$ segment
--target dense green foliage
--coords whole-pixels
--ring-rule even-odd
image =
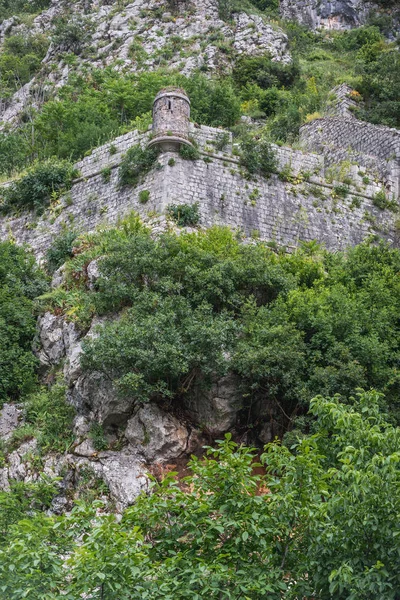
[[[32,342],[35,331],[35,320],[33,316],[33,299],[44,291],[45,285],[44,277],[36,267],[33,258],[23,250],[8,242],[2,242],[0,246],[0,404],[7,399],[17,399],[21,393],[30,392],[35,382],[35,374],[36,360],[31,351]]]
[[[268,177],[273,173],[277,171],[278,166],[275,154],[271,145],[266,139],[257,140],[250,136],[244,136],[241,145],[241,162],[251,174],[259,174]]]
[[[192,457],[189,477],[179,486],[172,473],[159,483],[154,481],[151,495],[142,495],[135,505],[126,510],[122,521],[111,514],[103,514],[97,501],[91,507],[77,506],[70,515],[49,518],[37,513],[22,521],[11,520],[0,548],[0,576],[2,593],[9,600],[19,600],[28,589],[33,598],[74,600],[84,594],[95,600],[160,600],[209,599],[288,600],[311,598],[318,600],[397,600],[400,581],[398,566],[400,551],[398,526],[400,471],[400,430],[391,426],[381,412],[379,394],[369,391],[342,403],[338,398],[316,397],[311,404],[311,411],[317,422],[315,434],[303,437],[291,450],[276,443],[269,444],[260,459],[264,469],[254,470],[255,451],[232,443],[229,435],[214,448],[210,448],[204,461]]]
[[[49,43],[47,39],[44,35],[39,34],[30,36],[14,35],[6,38],[3,47],[3,52],[0,53],[0,96],[5,99],[22,86],[32,79],[32,78],[39,69],[42,60],[46,54]]]
[[[46,268],[51,274],[64,264],[68,258],[73,257],[73,250],[74,242],[77,236],[77,233],[73,231],[66,231],[56,238],[46,253]]]
[[[121,163],[119,170],[119,183],[121,186],[128,185],[136,185],[141,177],[147,174],[156,163],[158,155],[158,148],[147,148],[143,149],[139,144],[130,148],[127,152]]]
[[[21,178],[11,183],[11,185],[1,189],[0,194],[1,203],[0,208],[3,213],[15,212],[19,210],[32,210],[40,215],[50,203],[51,199],[58,199],[60,195],[71,187],[73,179],[78,173],[71,163],[64,161],[50,160],[42,163],[38,163],[30,168]]]
[[[198,203],[191,204],[181,204],[177,205],[173,204],[167,207],[167,214],[176,222],[178,226],[183,227],[189,226],[192,227],[198,225],[200,220],[199,207]]]
[[[60,452],[61,453],[67,451],[74,439],[72,428],[72,423],[75,411],[71,405],[67,404],[65,397],[66,390],[64,386],[60,384],[56,384],[47,391],[45,388],[37,390],[24,399],[24,425],[15,431],[11,443],[15,446],[21,441],[35,437],[38,443],[38,451],[43,454],[50,451]]]
[[[186,160],[197,160],[200,158],[200,154],[198,150],[195,146],[191,146],[184,144],[183,143],[180,147],[179,153],[182,158]]]
[[[23,13],[33,14],[45,9],[49,6],[51,0],[0,0],[0,22],[5,19],[13,15],[17,15]]]
[[[362,73],[363,77],[360,89],[366,100],[366,105],[365,109],[361,109],[361,116],[374,123],[378,124],[382,123],[389,126],[400,128],[400,54],[398,50],[392,49],[391,51],[371,53],[371,57],[362,68]]]
[[[197,382],[206,383],[213,372],[223,373],[229,370],[239,374],[248,407],[277,406],[282,412],[282,426],[288,426],[290,417],[302,412],[316,393],[350,395],[359,387],[373,387],[385,393],[392,412],[398,419],[399,289],[400,253],[383,245],[376,247],[364,244],[343,254],[333,255],[320,249],[317,244],[306,244],[293,255],[278,254],[263,244],[243,245],[226,229],[215,228],[199,234],[163,235],[155,241],[147,231],[132,220],[119,230],[111,230],[76,242],[75,256],[67,265],[68,280],[65,286],[45,297],[43,306],[63,311],[86,326],[93,314],[111,314],[124,309],[122,318],[105,326],[98,337],[86,345],[84,368],[103,371],[117,383],[123,393],[142,401],[164,398],[179,400]],[[94,291],[85,288],[85,265],[99,255],[101,275]],[[255,417],[251,410],[246,412],[245,425]]]

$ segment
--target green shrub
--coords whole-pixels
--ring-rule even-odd
[[[218,0],[218,10],[220,19],[227,21],[231,18],[232,11],[233,7],[233,3],[232,0]]]
[[[101,174],[102,178],[104,183],[109,183],[111,178],[112,170],[112,168],[110,167],[106,167],[102,169]]]
[[[246,136],[241,143],[241,164],[247,169],[249,173],[263,175],[264,177],[268,177],[277,170],[277,162],[275,153],[270,143],[265,139],[257,140],[249,136]]]
[[[21,13],[34,13],[39,12],[49,7],[50,3],[50,0],[29,0],[29,2],[26,0],[0,0],[0,22],[5,19],[11,17],[9,16],[17,15]]]
[[[77,237],[77,233],[73,231],[66,231],[58,236],[53,242],[51,246],[46,253],[46,267],[50,274],[54,273],[57,269],[65,263],[67,259],[73,257],[73,252],[74,242]]]
[[[193,160],[191,161],[197,160],[200,158],[200,154],[197,148],[193,146],[190,146],[185,144],[181,144],[180,148],[179,153],[182,158],[186,160]]]
[[[114,373],[114,380],[121,393],[136,402],[147,402],[165,398],[174,399],[182,394],[182,387],[189,386],[192,379],[191,375],[199,377],[210,377],[212,372],[223,372],[226,361],[224,357],[223,350],[231,335],[233,325],[224,316],[213,315],[211,307],[205,305],[193,308],[187,299],[173,294],[170,298],[162,294],[144,292],[138,295],[134,306],[128,309],[118,322],[107,324],[99,339],[84,345],[85,349],[82,364],[86,370],[106,370]]]
[[[91,426],[89,435],[93,443],[94,448],[98,451],[102,451],[108,449],[109,444],[108,443],[105,436],[104,430],[101,424],[97,423],[93,423]]]
[[[53,498],[57,492],[57,488],[56,483],[45,477],[41,477],[39,481],[26,483],[22,482],[12,481],[10,491],[0,491],[0,546],[6,545],[8,537],[12,529],[12,526],[23,519],[31,518],[40,511],[49,509]]]
[[[398,212],[399,206],[396,201],[391,201],[387,198],[386,193],[382,190],[374,194],[372,201],[374,205],[382,210],[388,209],[394,212]]]
[[[361,83],[359,86],[359,90],[366,101],[365,105],[359,110],[359,116],[373,123],[386,125],[390,127],[400,127],[400,53],[395,49],[388,49],[384,52],[381,52],[375,59],[369,62],[359,64],[358,69],[362,77]]]
[[[371,26],[364,26],[343,32],[335,38],[335,43],[338,49],[357,50],[365,46],[373,44],[382,40],[382,35],[377,27]]]
[[[90,41],[94,28],[94,23],[86,17],[80,15],[71,17],[62,17],[57,20],[53,35],[53,42],[59,51],[72,52],[77,54],[81,53],[86,44]]]
[[[199,203],[195,203],[191,205],[189,204],[184,204],[178,205],[174,204],[167,206],[167,214],[176,222],[178,226],[182,227],[189,226],[196,226],[199,222],[200,218],[199,209]]]
[[[193,120],[203,124],[215,127],[232,127],[238,120],[241,114],[240,103],[240,99],[230,79],[225,79],[211,80],[200,74],[196,74],[188,78],[179,77],[177,83],[185,89],[191,100],[191,115]]]
[[[252,4],[261,10],[276,11],[279,9],[279,0],[252,0]]]
[[[13,133],[5,134],[0,132],[0,174],[6,174],[10,176],[16,171],[20,170],[26,162],[26,157],[28,150],[28,146],[25,139],[17,134]]]
[[[150,197],[150,191],[148,190],[142,190],[139,194],[139,201],[141,204],[145,204],[149,201]]]
[[[4,42],[3,51],[0,55],[0,86],[5,86],[4,93],[7,95],[14,92],[30,80],[40,68],[42,60],[45,56],[49,45],[48,39],[43,34],[31,35],[25,35],[20,34],[7,37]]]
[[[73,165],[66,161],[60,161],[52,159],[42,163],[38,163],[29,169],[27,173],[20,179],[12,183],[9,187],[2,190],[3,202],[1,208],[4,213],[14,212],[20,210],[33,210],[38,214],[42,213],[49,204],[52,197],[58,197],[64,192],[71,188],[73,179],[77,176],[77,172]]]
[[[237,85],[243,87],[250,83],[256,84],[262,89],[267,89],[273,87],[282,87],[289,88],[295,83],[300,74],[300,68],[298,64],[295,60],[288,64],[272,60],[271,56],[267,54],[268,55],[251,57],[245,56],[239,58],[234,67],[233,76]]]
[[[73,421],[75,414],[75,410],[66,400],[66,387],[60,384],[56,384],[48,390],[42,389],[28,397],[25,401],[24,409],[26,424],[22,428],[27,427],[33,427],[40,451],[44,453],[52,451],[61,453],[66,452],[74,440],[73,425]]]
[[[33,257],[20,248],[8,242],[1,242],[0,247],[0,404],[7,399],[13,400],[18,399],[20,395],[31,391],[36,381],[35,369],[37,361],[31,350],[33,340],[36,330],[36,320],[33,314],[33,299],[46,290],[46,283],[43,275],[36,266]]]
[[[121,186],[128,185],[133,186],[137,185],[139,178],[145,176],[156,164],[158,156],[158,150],[155,148],[150,148],[142,149],[140,145],[136,145],[128,150],[120,166],[119,173],[119,183]]]
[[[228,132],[218,134],[215,145],[216,150],[221,152],[225,150],[230,141],[230,137]]]
[[[383,210],[387,207],[387,198],[385,192],[382,190],[374,194],[372,201],[373,199],[373,204],[377,207]]]
[[[344,199],[349,195],[350,191],[348,185],[340,185],[342,184],[333,187],[333,195],[338,197]]]

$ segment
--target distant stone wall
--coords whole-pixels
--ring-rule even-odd
[[[208,227],[214,224],[224,224],[237,229],[243,235],[257,239],[274,241],[292,248],[302,240],[317,240],[333,250],[360,243],[367,235],[378,234],[389,241],[396,243],[393,213],[377,209],[369,196],[378,188],[375,183],[361,193],[352,187],[350,196],[342,200],[334,195],[335,181],[328,185],[323,178],[324,157],[283,147],[275,147],[281,168],[286,166],[292,177],[286,183],[275,174],[269,179],[258,177],[249,179],[236,157],[228,151],[202,153],[203,157],[196,161],[185,161],[177,153],[164,153],[159,156],[159,167],[154,169],[142,179],[137,187],[118,187],[119,165],[125,151],[134,144],[146,144],[149,135],[131,132],[96,150],[77,165],[82,175],[74,184],[71,191],[50,207],[43,216],[35,221],[31,213],[18,217],[0,219],[0,239],[10,238],[31,247],[40,260],[55,238],[67,228],[79,231],[94,231],[97,227],[113,225],[133,209],[144,216],[164,213],[168,204],[199,203],[202,225]],[[202,149],[211,148],[223,131],[205,127],[192,130]],[[150,191],[150,200],[144,205],[139,202],[139,195],[142,190]],[[105,167],[111,167],[111,176],[108,182],[102,173]]]
[[[191,164],[179,158],[174,167],[168,169],[164,174],[166,194],[164,206],[173,203],[199,203],[202,220],[202,224],[208,227],[214,224],[225,224],[236,229],[249,237],[271,240],[289,247],[296,246],[300,240],[311,240],[316,239],[331,249],[339,249],[359,243],[369,235],[378,231],[385,237],[391,237],[393,216],[386,211],[381,211],[375,208],[370,200],[359,198],[360,206],[349,208],[350,200],[341,200],[330,197],[331,190],[313,183],[295,185],[283,182],[275,175],[268,179],[258,177],[250,182],[243,178],[238,167],[234,168],[222,160],[214,158],[212,163],[205,163],[202,159]],[[161,158],[162,164],[167,164],[169,156],[164,154]]]
[[[400,131],[386,127],[381,127],[356,120],[337,117],[329,117],[314,120],[304,125],[300,131],[300,140],[306,150],[324,153],[327,167],[342,160],[350,160],[375,171],[384,181],[388,190],[397,198],[400,194]]]
[[[86,178],[98,173],[104,168],[117,166],[121,163],[123,156],[129,148],[140,143],[144,145],[147,143],[150,133],[145,134],[141,134],[137,131],[133,131],[116,138],[108,143],[98,148],[94,149],[90,155],[76,164],[76,167],[80,173],[80,177]]]
[[[356,118],[353,111],[357,107],[357,103],[351,94],[355,92],[355,89],[345,84],[341,84],[332,90],[331,94],[336,96],[336,101],[331,104],[331,106],[328,106],[326,111],[325,116],[334,116],[353,120]]]

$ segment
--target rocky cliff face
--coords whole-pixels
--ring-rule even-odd
[[[237,56],[271,54],[273,61],[291,62],[287,37],[280,28],[260,16],[238,11],[228,23],[220,19],[217,0],[137,0],[117,3],[106,0],[87,0],[71,3],[64,0],[53,0],[50,8],[37,17],[30,27],[14,17],[0,24],[0,45],[9,34],[46,33],[52,41],[38,74],[1,107],[0,118],[5,127],[17,123],[27,106],[39,106],[42,97],[54,97],[72,74],[81,72],[88,64],[95,68],[111,67],[125,73],[155,70],[160,66],[187,75],[198,69],[207,74],[229,73]],[[80,362],[84,342],[94,337],[105,322],[95,317],[87,331],[78,330],[66,317],[47,312],[38,319],[36,351],[43,380],[50,380],[53,372],[63,373],[69,403],[76,409],[73,443],[62,456],[45,456],[42,472],[51,476],[62,476],[60,491],[53,508],[61,511],[67,504],[67,490],[75,485],[81,473],[88,468],[105,481],[119,508],[132,503],[140,492],[148,488],[148,469],[167,462],[175,463],[202,447],[209,437],[219,436],[236,426],[243,404],[238,381],[232,372],[213,380],[211,388],[197,387],[186,397],[178,414],[165,404],[136,405],[132,399],[120,396],[112,383],[103,374],[83,371]],[[225,223],[230,210],[227,198],[238,203],[231,210],[232,224],[242,224],[243,215],[252,214],[248,219],[250,229],[258,236],[265,224],[275,232],[281,222],[288,240],[299,237],[301,228],[308,229],[304,237],[315,238],[313,227],[334,233],[333,247],[357,234],[350,232],[354,223],[363,221],[363,233],[376,232],[365,218],[366,213],[380,230],[391,234],[393,215],[382,214],[370,201],[382,188],[374,157],[381,151],[367,151],[375,177],[370,181],[355,163],[351,165],[356,203],[349,208],[337,197],[332,205],[324,204],[332,184],[326,185],[321,174],[325,164],[321,156],[303,154],[287,148],[277,148],[278,157],[289,169],[291,178],[285,183],[275,177],[251,189],[240,173],[237,158],[227,153],[210,156],[194,165],[172,157],[164,160],[164,172],[173,165],[182,189],[178,198],[192,202],[194,196],[213,204],[213,220],[219,209]],[[136,134],[127,134],[118,144],[118,153],[111,157],[108,145],[80,163],[83,173],[73,192],[73,201],[58,218],[40,224],[47,244],[53,232],[52,225],[64,227],[67,215],[87,218],[84,228],[93,229],[107,210],[109,223],[114,201],[116,222],[121,207],[138,201],[128,189],[124,198],[117,184],[117,160],[136,139]],[[313,28],[346,29],[364,24],[376,4],[360,0],[281,0],[281,14]],[[6,466],[0,467],[0,489],[8,489],[11,481],[32,481],[38,476],[30,457],[35,454],[36,440],[24,442],[9,455]],[[7,440],[24,417],[20,406],[5,405],[0,417],[0,439]],[[328,157],[334,151],[319,139],[324,137],[320,120],[302,130],[312,150],[316,140]],[[28,217],[15,218],[15,224],[4,223],[4,237],[9,237],[11,230],[22,232],[19,241],[34,238]],[[102,427],[113,450],[97,450],[90,432],[93,423]],[[83,34],[79,38],[54,36],[58,20],[63,17]],[[258,438],[265,443],[273,439],[272,417],[267,414]],[[342,122],[333,122],[331,133],[337,147],[339,137],[347,142]],[[99,275],[95,262],[86,266],[89,285],[93,285]],[[176,192],[181,188],[163,176],[160,194],[165,201],[164,186]],[[94,215],[84,194],[92,195],[96,195],[99,216]],[[196,134],[208,140],[221,132],[197,128]],[[111,182],[105,182],[100,169],[113,167]],[[54,277],[54,287],[63,283],[62,269]],[[307,178],[292,181],[301,172],[308,173]],[[318,185],[325,189],[316,196],[312,196]],[[378,144],[378,135],[371,130],[371,139]],[[307,205],[313,218],[305,221]],[[255,208],[258,197],[264,213]],[[280,205],[290,207],[280,215]],[[300,183],[305,185],[299,192],[294,187]],[[149,178],[145,189],[153,189]],[[349,158],[343,149],[342,162]],[[208,205],[203,214],[212,215]],[[343,205],[344,217],[339,217]]]
[[[122,509],[133,502],[140,493],[148,488],[149,481],[147,473],[187,459],[191,453],[199,451],[210,439],[234,428],[243,403],[237,379],[231,375],[215,380],[210,389],[199,385],[187,398],[178,415],[167,406],[160,406],[155,403],[140,405],[131,398],[121,397],[112,383],[101,373],[86,373],[81,368],[80,359],[84,342],[97,335],[106,320],[95,317],[88,332],[82,331],[65,317],[47,312],[39,318],[35,348],[43,378],[48,380],[54,372],[63,373],[69,403],[77,410],[74,425],[74,442],[63,455],[50,454],[44,457],[41,472],[48,476],[61,478],[59,493],[53,502],[53,511],[58,512],[68,508],[72,492],[88,472],[106,483],[110,494],[118,509]],[[40,474],[33,463],[37,447],[36,439],[32,439],[24,442],[9,454],[6,465],[0,468],[0,491],[9,489],[12,481],[32,482],[39,479]],[[24,424],[23,407],[6,404],[0,414],[0,441],[7,442],[15,429]],[[94,423],[104,432],[109,450],[99,450],[92,433]],[[56,287],[62,280],[62,269],[52,280]],[[88,271],[97,272],[88,264]],[[89,285],[97,280],[94,274]]]
[[[109,2],[105,0],[88,0],[71,3],[64,0],[52,0],[51,7],[34,20],[31,28],[27,26],[14,17],[0,24],[0,43],[6,34],[46,33],[52,41],[39,73],[17,93],[0,111],[0,120],[5,124],[14,122],[30,102],[36,105],[40,102],[37,86],[43,87],[47,96],[56,94],[58,89],[64,85],[72,73],[77,72],[89,64],[91,68],[104,68],[110,65],[122,72],[134,72],[154,70],[162,67],[188,75],[197,69],[210,74],[217,72],[229,72],[236,57],[243,54],[258,55],[269,52],[276,61],[291,62],[287,37],[280,28],[265,21],[262,17],[241,12],[235,14],[229,25],[219,18],[218,0],[169,1],[139,0],[132,2]],[[82,32],[78,37],[71,31],[63,36],[54,36],[58,19],[67,18],[72,27]]]
[[[281,0],[280,8],[282,16],[287,19],[296,21],[313,29],[323,28],[340,30],[354,28],[366,24],[370,15],[376,16],[382,12],[382,8],[375,3],[368,0]]]

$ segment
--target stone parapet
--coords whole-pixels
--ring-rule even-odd
[[[267,179],[261,177],[247,178],[236,157],[219,154],[207,154],[207,160],[188,161],[173,153],[164,153],[159,156],[159,166],[142,178],[136,187],[119,187],[118,165],[114,163],[108,182],[99,170],[108,151],[100,149],[96,152],[99,161],[84,160],[80,165],[87,175],[75,182],[70,192],[36,221],[31,214],[0,219],[0,239],[12,238],[20,244],[29,244],[38,259],[42,259],[55,238],[68,227],[82,233],[114,225],[133,210],[144,216],[163,214],[169,204],[199,204],[202,226],[207,227],[217,224],[230,226],[246,237],[274,242],[293,248],[302,240],[317,240],[333,251],[357,244],[370,235],[375,233],[396,244],[395,216],[389,211],[376,208],[371,199],[355,192],[343,200],[335,195],[334,183],[329,186],[319,175],[323,166],[323,157],[285,148],[276,148],[281,168],[289,166],[291,173],[300,175],[295,182],[282,181],[277,174]],[[150,191],[148,203],[140,203],[140,191]],[[146,135],[128,138],[138,143],[146,139]],[[126,141],[123,135],[116,144],[120,149]],[[302,179],[302,174],[306,174],[307,180]]]
[[[319,152],[324,155],[327,166],[346,160],[359,164],[375,172],[384,182],[387,190],[397,199],[400,194],[400,131],[392,128],[378,126],[352,119],[345,119],[338,117],[326,117],[324,118],[316,119],[304,125],[300,130],[300,139],[304,148],[309,151]]]

